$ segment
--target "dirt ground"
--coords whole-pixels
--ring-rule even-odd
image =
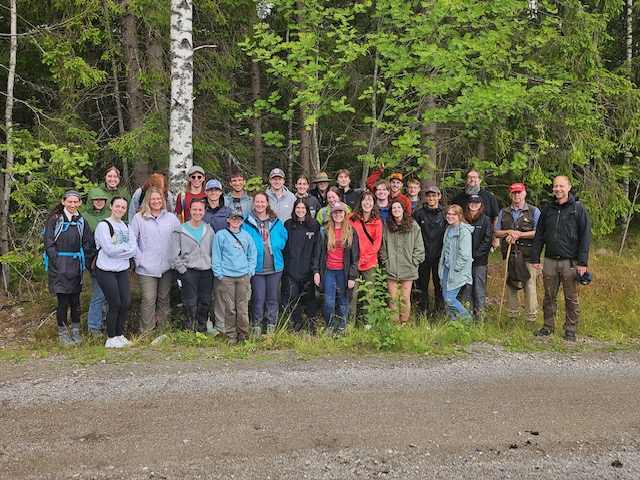
[[[640,353],[561,354],[515,354],[487,345],[469,356],[451,359],[331,358],[303,361],[293,359],[224,362],[220,360],[119,362],[116,354],[107,362],[79,367],[61,356],[18,363],[0,362],[0,478],[165,479],[201,478],[312,479],[413,478],[569,478],[640,479]]]

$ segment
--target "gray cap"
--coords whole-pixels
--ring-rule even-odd
[[[285,174],[283,170],[279,168],[275,168],[273,169],[272,169],[269,175],[269,179],[276,177],[286,178]]]
[[[230,211],[227,217],[227,218],[231,218],[238,217],[243,218],[244,216],[243,211],[238,209],[234,209]]]
[[[187,175],[187,176],[191,176],[194,173],[198,172],[202,174],[203,175],[205,175],[205,173],[202,167],[195,165],[188,170]]]
[[[426,193],[432,193],[441,194],[441,193],[440,189],[437,186],[433,185],[429,185],[431,186],[427,186],[424,191]]]

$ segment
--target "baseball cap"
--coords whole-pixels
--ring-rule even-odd
[[[243,211],[238,209],[235,209],[231,210],[227,217],[227,218],[231,218],[238,217],[243,218],[244,216]]]
[[[479,195],[475,194],[474,195],[470,195],[468,199],[468,203],[483,203],[483,201],[481,197]]]
[[[195,165],[188,169],[187,176],[191,176],[193,174],[197,172],[203,174],[201,175],[205,175],[205,173],[202,167]]]
[[[285,174],[283,170],[279,168],[275,168],[273,169],[272,169],[269,175],[269,179],[276,177],[286,178]]]
[[[78,191],[74,190],[68,190],[63,194],[62,198],[63,200],[70,196],[75,196],[80,199],[82,198],[82,196]]]
[[[394,179],[402,181],[403,180],[403,176],[401,173],[397,172],[390,174],[390,180],[394,180]]]
[[[332,213],[338,211],[345,211],[346,213],[346,208],[344,204],[340,202],[336,202],[331,208],[331,211]]]
[[[426,193],[432,193],[441,194],[441,193],[440,189],[437,186],[433,185],[429,185],[431,186],[427,186],[424,191]]]
[[[206,190],[214,189],[223,190],[223,187],[220,181],[216,179],[212,179],[207,182],[205,189]]]
[[[524,184],[520,183],[515,183],[510,186],[509,191],[510,193],[517,192],[526,192],[526,188],[525,188]]]
[[[583,285],[588,285],[593,279],[593,275],[590,271],[585,271],[585,272],[581,277],[576,271],[576,280]]]

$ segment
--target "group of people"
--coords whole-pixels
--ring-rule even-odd
[[[120,185],[121,175],[115,166],[106,171],[105,182],[88,192],[86,208],[81,211],[82,195],[74,190],[66,191],[47,221],[44,239],[50,291],[58,296],[57,317],[61,345],[81,344],[79,296],[85,267],[91,271],[93,294],[88,314],[88,330],[91,335],[102,335],[103,312],[106,308],[106,348],[120,348],[131,343],[123,334],[131,303],[128,269],[133,258],[141,294],[140,332],[167,328],[172,288],[179,288],[183,312],[183,328],[217,335],[223,332],[230,346],[275,330],[281,304],[296,332],[305,328],[303,309],[308,320],[306,328],[314,333],[319,306],[329,335],[344,335],[348,317],[368,308],[357,285],[372,286],[377,268],[384,272],[391,302],[390,316],[400,324],[408,321],[412,300],[423,314],[434,315],[443,313],[466,322],[484,317],[488,255],[502,241],[503,255],[518,249],[526,258],[530,276],[524,286],[526,315],[533,321],[537,315],[536,279],[542,248],[546,247],[543,277],[545,288],[544,325],[535,335],[550,335],[554,330],[557,292],[562,282],[567,308],[565,339],[574,340],[579,317],[578,284],[586,272],[591,230],[586,208],[571,195],[569,178],[558,176],[553,183],[554,200],[541,211],[525,202],[526,188],[521,182],[510,186],[511,205],[500,210],[493,194],[481,188],[481,176],[475,168],[468,172],[466,189],[446,208],[441,204],[442,194],[436,184],[422,188],[418,180],[408,180],[406,196],[403,192],[403,174],[395,172],[384,180],[384,167],[373,170],[364,189],[351,188],[350,172],[343,168],[336,173],[336,186],[330,187],[329,175],[319,171],[312,184],[306,175],[297,176],[294,193],[285,186],[285,173],[277,167],[269,173],[269,188],[251,196],[244,190],[246,179],[240,171],[230,175],[228,193],[219,179],[206,180],[204,169],[195,165],[188,170],[185,188],[174,197],[163,174],[152,174],[131,198]],[[509,315],[518,316],[520,307],[517,291],[510,289],[507,304]],[[431,280],[434,286],[434,302],[429,302],[428,287]],[[71,327],[66,319],[70,310]]]

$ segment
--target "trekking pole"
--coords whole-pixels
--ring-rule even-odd
[[[509,244],[506,255],[505,268],[505,272],[504,276],[503,287],[500,304],[498,322],[498,327],[500,327],[501,319],[502,308],[503,306],[507,283],[508,273],[508,265],[512,244]]]

